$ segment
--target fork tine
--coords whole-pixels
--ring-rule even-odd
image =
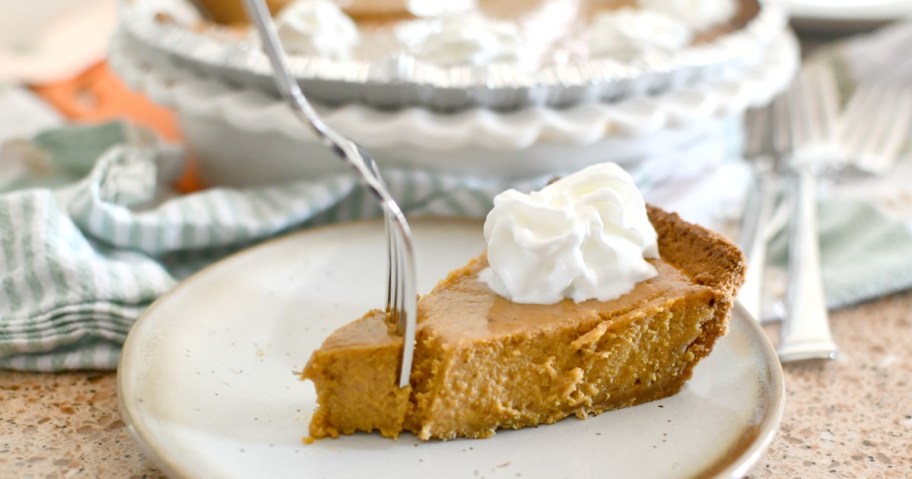
[[[861,131],[862,138],[858,146],[858,150],[852,153],[862,170],[869,171],[876,170],[879,160],[876,156],[877,149],[893,117],[893,112],[889,100],[889,95],[886,89],[878,88],[872,88],[872,95],[863,116],[865,126]]]
[[[398,279],[400,272],[397,253],[398,248],[395,234],[393,228],[393,218],[388,210],[383,207],[384,225],[384,232],[386,241],[387,253],[387,274],[386,297],[386,311],[393,312],[395,305],[395,298],[394,285],[398,284]],[[359,147],[361,154],[367,159],[366,163],[371,173],[377,180],[381,184],[385,187],[386,185],[379,170],[379,167],[370,154]]]
[[[398,333],[403,337],[403,348],[399,383],[400,387],[407,387],[410,383],[411,369],[413,362],[417,324],[417,308],[416,279],[413,247],[408,230],[408,226],[404,221],[404,217],[400,217],[402,221],[396,224],[404,229],[395,231],[400,233],[397,243],[397,253],[400,277],[396,284],[399,286],[397,309],[399,313],[397,324]]]
[[[790,144],[791,150],[804,149],[807,145],[810,137],[809,126],[809,107],[811,100],[805,93],[807,90],[808,78],[806,73],[802,72],[796,80],[792,87],[788,90],[786,102],[788,106],[786,125],[790,125]],[[794,161],[796,157],[802,158],[806,155],[798,155],[792,154],[792,160]]]
[[[775,98],[772,105],[772,115],[773,129],[772,134],[773,150],[776,155],[780,156],[791,150],[792,142],[792,132],[790,126],[791,111],[790,102],[791,88]]]
[[[912,92],[879,84],[861,84],[856,89],[843,113],[837,138],[841,143],[847,155],[858,170],[869,173],[880,174],[887,172],[895,162],[908,134],[912,117]]]
[[[384,209],[384,226],[386,235],[387,249],[387,299],[386,310],[392,314],[397,307],[399,295],[396,287],[400,282],[401,269],[399,255],[399,247],[397,237],[394,228],[393,219],[389,212]],[[395,316],[391,319],[398,320]]]
[[[847,153],[852,154],[860,149],[859,145],[864,141],[866,126],[865,113],[873,99],[874,91],[869,85],[859,85],[851,96],[842,114],[837,122],[837,126],[834,132],[834,137],[843,147]]]
[[[858,156],[860,163],[859,168],[875,174],[884,173],[891,169],[896,160],[908,134],[912,104],[910,93],[896,88],[877,88],[879,94],[876,102],[872,105],[869,114],[873,119],[869,121],[868,138]]]
[[[392,198],[388,197],[383,203],[384,209],[392,220],[389,224],[392,233],[391,240],[393,247],[390,254],[393,259],[389,281],[392,282],[391,292],[392,298],[392,306],[387,310],[397,327],[397,333],[403,337],[403,346],[399,379],[399,387],[405,387],[409,385],[413,361],[417,323],[417,310],[416,277],[413,246],[410,229],[401,210]]]
[[[805,69],[801,85],[801,97],[804,102],[804,107],[799,109],[804,111],[806,126],[806,135],[803,141],[807,144],[815,144],[824,134],[824,119],[822,114],[823,108],[821,101],[821,92],[819,88],[819,68],[813,65],[809,65]]]
[[[399,307],[402,295],[398,287],[402,284],[400,279],[402,270],[399,254],[400,247],[395,233],[389,219],[386,220],[386,228],[388,232],[388,256],[389,266],[387,284],[387,294],[388,298],[387,307],[387,311],[392,315],[391,319],[398,324],[399,311],[401,310]],[[386,212],[385,216],[390,216]]]
[[[912,123],[912,90],[906,88],[899,91],[895,103],[887,101],[887,104],[894,104],[895,115],[891,124],[891,128],[885,135],[879,155],[885,160],[884,164],[880,165],[882,173],[889,170],[895,163],[899,156],[901,150],[907,140]]]
[[[829,140],[832,133],[834,124],[837,117],[839,108],[838,101],[839,97],[837,83],[834,71],[828,64],[818,64],[812,70],[812,90],[818,103],[816,113],[816,135],[813,140],[820,142],[825,142]]]
[[[838,94],[835,76],[831,67],[821,64],[811,64],[804,68],[800,79],[798,92],[802,102],[802,108],[797,108],[801,113],[798,120],[799,132],[798,143],[819,153],[813,156],[817,158],[824,156],[820,153],[825,153],[833,128],[838,108]]]
[[[823,113],[825,116],[825,123],[827,127],[825,133],[828,135],[832,134],[832,129],[838,115],[839,107],[839,94],[836,76],[833,68],[827,64],[821,66],[820,79],[820,94],[822,97]]]
[[[770,122],[771,112],[769,108],[752,108],[747,111],[745,117],[745,125],[747,132],[744,153],[747,158],[755,158],[761,155],[767,151],[771,140]]]

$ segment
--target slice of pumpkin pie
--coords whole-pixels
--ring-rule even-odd
[[[573,414],[579,418],[663,398],[677,393],[726,329],[736,290],[742,284],[745,266],[741,252],[725,238],[644,203],[629,176],[614,164],[603,164],[581,171],[528,196],[510,191],[498,197],[484,228],[489,250],[451,273],[419,301],[415,359],[409,388],[397,387],[402,341],[384,312],[374,311],[332,333],[310,359],[301,376],[316,385],[318,407],[310,425],[310,436],[317,438],[375,430],[390,438],[408,430],[422,439],[483,438],[493,436],[498,428],[514,428],[553,423]]]

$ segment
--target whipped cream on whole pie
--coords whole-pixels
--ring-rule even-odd
[[[640,7],[646,9],[664,13],[685,23],[695,30],[701,30],[730,21],[735,16],[737,4],[730,0],[638,0]]]
[[[529,195],[513,190],[504,191],[494,199],[494,207],[486,218],[484,233],[487,244],[487,258],[490,266],[478,275],[494,292],[516,303],[552,304],[568,298],[578,302],[589,300],[608,301],[627,293],[639,283],[657,275],[656,269],[646,258],[659,258],[656,232],[648,217],[645,202],[630,175],[615,163],[604,163],[589,167],[559,180]]]
[[[383,0],[288,0],[276,16],[280,37],[289,53],[345,60],[382,61],[404,55],[411,56],[423,63],[444,67],[513,64],[532,69],[564,64],[592,58],[612,58],[625,62],[654,50],[672,52],[696,42],[711,41],[715,36],[737,28],[749,12],[747,0]],[[278,6],[285,0],[272,0]]]
[[[609,56],[626,60],[651,50],[676,51],[688,45],[693,40],[693,31],[685,24],[668,15],[655,11],[630,8],[623,8],[618,10],[599,13],[593,20],[589,30],[588,42],[590,55],[594,57]]]
[[[287,52],[291,54],[312,55],[336,59],[345,59],[350,58],[354,49],[359,44],[359,30],[354,21],[342,11],[336,3],[330,0],[298,0],[284,7],[275,19],[278,36]]]
[[[516,25],[512,23],[494,20],[477,13],[470,13],[414,22],[410,25],[405,26],[398,31],[399,37],[410,46],[411,53],[419,59],[442,66],[471,65],[477,66],[495,63],[524,63],[525,53],[524,40]]]

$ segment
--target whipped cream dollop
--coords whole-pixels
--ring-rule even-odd
[[[735,15],[737,8],[736,0],[639,0],[640,7],[666,14],[686,24],[693,29],[699,31],[730,21]]]
[[[608,56],[625,60],[632,58],[652,50],[659,50],[669,52],[679,50],[690,43],[693,37],[693,33],[690,27],[670,16],[657,11],[628,8],[622,8],[618,10],[602,12],[594,18],[589,28],[588,43],[591,57]]]
[[[284,7],[277,16],[276,23],[278,35],[286,51],[291,54],[309,55],[325,57],[333,59],[346,59],[350,57],[353,49],[359,42],[358,28],[352,19],[343,12],[336,3],[330,0],[297,0]]]
[[[526,61],[524,53],[527,49],[517,25],[488,18],[478,13],[470,13],[425,20],[415,23],[399,32],[399,38],[409,45],[415,57],[427,62],[442,66],[472,65],[479,66],[500,62],[520,64]]]
[[[636,284],[657,275],[656,269],[645,258],[658,258],[657,235],[648,218],[644,200],[629,174],[613,162],[590,166],[530,194],[509,190],[497,196],[484,226],[489,266],[480,273],[480,279],[499,295],[518,303],[552,304],[567,298],[579,302],[591,299],[606,301],[620,296],[632,290]]]

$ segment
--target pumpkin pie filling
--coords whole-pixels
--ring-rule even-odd
[[[397,387],[402,341],[384,312],[374,311],[332,333],[310,359],[301,376],[316,385],[318,407],[309,426],[313,438],[334,437],[359,431],[377,431],[389,438],[408,430],[421,439],[483,438],[493,436],[497,429],[549,424],[571,415],[582,418],[610,410],[648,402],[675,394],[691,376],[695,364],[710,352],[716,340],[725,333],[736,290],[743,280],[745,266],[741,252],[725,238],[651,206],[647,214],[657,233],[661,258],[650,260],[659,275],[637,284],[633,290],[613,300],[576,302],[566,299],[554,304],[519,304],[499,296],[477,277],[488,264],[484,254],[455,270],[419,301],[415,359],[409,388]]]

